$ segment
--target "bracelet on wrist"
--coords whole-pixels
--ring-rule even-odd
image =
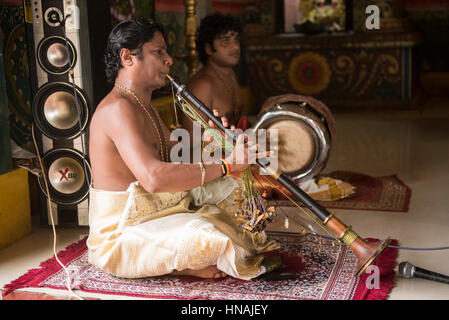
[[[199,164],[201,172],[201,186],[203,186],[205,182],[205,177],[206,171],[205,173],[205,168],[202,162],[197,163]]]
[[[230,175],[231,171],[230,173],[230,167],[228,163],[223,159],[221,159],[220,162],[222,169],[222,177],[225,176]]]

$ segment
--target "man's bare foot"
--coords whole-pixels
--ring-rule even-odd
[[[223,278],[228,276],[227,274],[221,271],[214,265],[213,266],[209,266],[205,268],[197,270],[187,269],[185,269],[181,271],[174,271],[173,270],[172,275],[182,275],[193,276],[201,278]]]

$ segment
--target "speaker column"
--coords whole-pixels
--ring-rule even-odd
[[[34,98],[32,108],[35,137],[45,166],[54,221],[57,226],[71,226],[88,225],[88,196],[91,177],[91,171],[88,159],[88,124],[93,111],[93,97],[91,63],[91,51],[89,37],[87,0],[33,0],[25,2],[25,11],[30,17],[26,19],[29,54],[30,78]],[[39,180],[42,211],[41,224],[51,224],[50,211],[47,205],[47,191],[42,176]],[[71,75],[72,71],[75,85],[73,85]],[[96,81],[105,81],[96,77]],[[99,50],[103,51],[104,45]]]

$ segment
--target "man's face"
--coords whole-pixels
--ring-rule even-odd
[[[143,44],[141,50],[141,57],[136,57],[137,59],[136,67],[138,75],[142,80],[144,79],[148,82],[149,86],[155,89],[162,87],[166,84],[167,79],[166,75],[169,73],[169,69],[173,62],[172,58],[168,54],[164,38],[160,32],[156,32],[152,40]]]
[[[216,51],[206,49],[209,55],[209,59],[213,59],[215,63],[220,64],[218,65],[229,67],[233,67],[237,65],[239,61],[240,57],[240,38],[238,33],[234,31],[228,31],[227,33],[218,36],[214,39],[213,43],[213,47]]]

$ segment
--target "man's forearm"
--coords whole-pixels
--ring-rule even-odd
[[[147,185],[143,184],[147,191],[155,193],[160,192],[174,192],[190,190],[201,185],[202,179],[202,170],[200,164],[195,163],[189,164],[162,163],[158,169],[153,170],[149,173]],[[221,164],[204,164],[204,183],[214,180],[222,176]]]

